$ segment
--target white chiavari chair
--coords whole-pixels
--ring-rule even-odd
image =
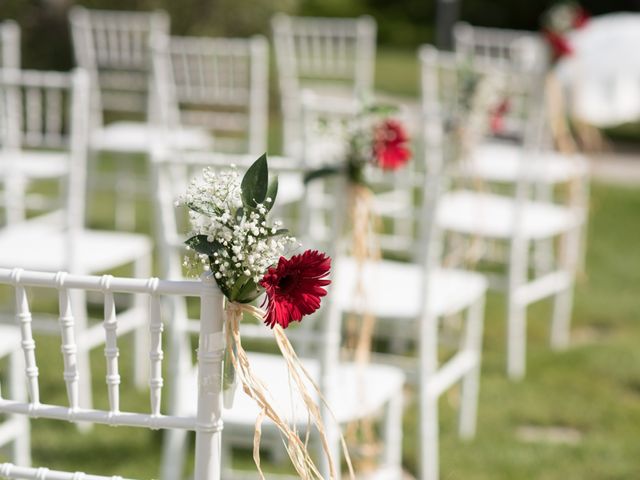
[[[13,291],[15,302],[15,320],[21,329],[17,341],[24,355],[24,369],[20,373],[27,383],[28,401],[19,396],[7,396],[4,388],[0,400],[0,412],[26,419],[33,418],[151,429],[196,431],[194,480],[220,480],[221,422],[221,365],[225,344],[223,329],[223,298],[212,277],[203,276],[201,280],[170,281],[153,278],[121,278],[108,275],[94,276],[0,268],[0,285]],[[192,416],[167,414],[161,403],[163,384],[162,372],[165,367],[162,338],[164,327],[173,320],[162,316],[162,301],[172,297],[191,298],[199,301],[198,381],[193,384],[194,391],[183,392],[195,401],[196,407]],[[148,364],[149,409],[129,410],[121,408],[121,399],[127,384],[120,376],[118,332],[122,323],[121,313],[116,310],[115,295],[140,296],[145,307],[139,314],[150,344],[142,361]],[[76,327],[77,317],[85,314],[74,308],[73,295],[78,291],[101,295],[104,314],[99,333],[105,346],[106,392],[102,392],[108,399],[108,407],[93,410],[82,405],[79,392],[83,373],[78,364],[77,352],[82,348]],[[38,344],[32,333],[32,306],[48,293],[58,297],[58,323],[64,371],[58,372],[66,387],[67,404],[50,404],[43,401],[40,388],[37,349]],[[57,480],[114,480],[123,478],[110,472],[109,476],[60,471],[43,467],[31,468],[27,465],[0,463],[0,477],[12,479]]]
[[[69,17],[74,52],[77,65],[90,73],[92,84],[89,146],[92,156],[90,164],[93,171],[99,153],[107,152],[117,162],[115,172],[104,171],[94,175],[91,170],[89,177],[92,189],[116,191],[115,225],[120,229],[131,229],[135,226],[136,214],[134,201],[139,193],[148,189],[148,181],[137,172],[140,162],[146,163],[149,150],[161,134],[153,123],[157,113],[157,100],[152,89],[150,44],[154,35],[169,35],[169,16],[163,11],[150,12],[98,10],[76,6],[70,10]]]
[[[286,155],[295,156],[300,153],[300,114],[302,89],[311,89],[324,96],[355,100],[360,96],[372,95],[374,82],[375,48],[377,26],[372,17],[344,18],[294,17],[283,14],[276,14],[272,20],[273,39],[277,64],[281,107],[283,118],[283,150]]]
[[[132,264],[136,275],[147,276],[150,268],[152,244],[145,235],[94,230],[85,228],[85,176],[87,145],[89,78],[85,71],[79,70],[69,73],[20,70],[0,70],[0,122],[3,140],[0,161],[7,173],[3,178],[6,201],[0,211],[4,214],[6,226],[0,230],[0,267],[19,266],[23,268],[55,271],[63,269],[81,273],[100,273]],[[44,196],[42,200],[42,211],[34,212],[25,208],[22,200],[25,196],[29,171],[24,166],[23,161],[42,156],[45,161],[51,155],[55,155],[64,166],[61,182],[54,186],[42,185],[37,192]],[[86,305],[86,299],[77,293],[76,300],[78,309],[76,327],[79,339],[78,366],[82,373],[80,391],[82,406],[91,406],[89,352],[103,341],[85,315],[80,315],[80,306]],[[134,330],[138,354],[143,354],[144,339],[139,320],[135,314],[140,305],[132,304],[123,318],[118,334],[123,334]],[[142,383],[144,374],[144,362],[136,362],[136,378]],[[36,324],[44,330],[51,330],[51,321]]]
[[[455,25],[454,31],[455,49],[462,61],[471,62],[478,61],[488,63],[502,68],[524,63],[529,64],[534,71],[545,73],[549,68],[549,53],[542,37],[536,32],[480,27],[461,22]],[[522,160],[521,145],[494,140],[478,145],[470,160],[473,174],[490,182],[505,183],[515,183],[521,170],[519,164]],[[540,157],[535,163],[536,169],[530,173],[536,176],[536,181],[551,186],[566,183],[576,179],[582,181],[589,175],[586,157],[574,153],[554,151],[550,146],[545,144],[543,149],[536,154]],[[507,112],[505,116],[505,134],[521,137],[524,125]],[[545,88],[541,83],[540,88]]]
[[[343,190],[345,186],[343,180],[327,179],[322,202],[318,202],[315,189],[317,180],[310,182],[304,208],[311,220],[303,236],[310,245],[334,250],[334,294],[328,307],[328,319],[323,320],[336,328],[341,318],[351,314],[372,314],[375,318],[374,337],[401,344],[414,341],[419,353],[417,358],[403,355],[372,352],[372,361],[389,363],[405,368],[409,378],[419,389],[420,426],[418,430],[420,478],[430,480],[438,479],[438,398],[460,380],[462,384],[459,433],[463,438],[471,438],[475,433],[478,396],[485,294],[488,284],[482,275],[467,270],[444,268],[440,253],[441,233],[433,220],[444,186],[437,173],[442,163],[442,138],[427,124],[424,129],[428,135],[421,149],[410,162],[427,164],[420,168],[409,166],[393,174],[408,177],[396,184],[389,182],[387,194],[395,192],[394,188],[408,195],[409,202],[403,202],[404,219],[412,219],[414,225],[398,227],[392,222],[382,222],[386,231],[376,232],[374,240],[385,251],[410,257],[410,262],[387,260],[367,260],[360,264],[351,256],[347,245],[336,246],[343,228],[336,217],[348,215]],[[439,343],[444,338],[445,322],[459,316],[463,317],[463,325],[451,356],[443,363],[439,363]],[[317,122],[317,107],[303,110],[304,128],[308,122]],[[374,201],[374,209],[382,220],[388,212]],[[318,235],[318,227],[324,223],[325,234]],[[308,143],[313,146],[313,134]]]
[[[544,39],[536,32],[472,26],[461,21],[454,28],[455,51],[466,61],[483,61],[503,67],[525,63],[540,72],[550,72],[550,53]],[[550,202],[556,190],[576,182],[585,194],[577,199],[581,208],[587,209],[589,176],[588,158],[576,152],[572,142],[568,143],[566,138],[556,138],[556,148],[548,137],[540,150],[535,152],[536,160],[528,173],[533,176],[536,184],[533,193],[535,199]],[[505,142],[495,138],[478,145],[468,161],[473,176],[498,184],[515,184],[519,174],[524,170],[521,163],[527,155],[522,154],[522,143]],[[564,116],[566,107],[561,86],[555,79],[552,71],[544,82],[545,104],[549,125],[557,123],[557,115]],[[536,244],[535,265],[539,272],[549,271],[552,261],[551,246],[545,241]],[[524,125],[507,112],[504,121],[505,131],[497,134],[522,138]],[[584,222],[581,243],[581,265],[586,253],[586,222]]]
[[[404,376],[400,370],[388,366],[373,364],[361,369],[353,363],[339,362],[338,352],[329,345],[340,340],[340,321],[310,335],[306,328],[291,328],[286,331],[294,346],[299,341],[313,342],[316,350],[324,352],[319,358],[303,358],[302,361],[320,387],[341,427],[364,417],[382,415],[385,446],[382,452],[376,478],[385,479],[400,478],[401,464],[402,413]],[[189,227],[185,222],[184,211],[175,208],[175,200],[185,191],[188,181],[204,167],[229,168],[228,156],[212,155],[208,156],[171,153],[159,150],[155,152],[153,164],[156,184],[157,232],[163,272],[172,278],[182,276],[181,259],[185,251],[183,242]],[[307,416],[297,394],[291,395],[284,361],[280,356],[253,351],[249,353],[254,373],[265,382],[282,412],[295,412],[284,414],[296,424],[300,433],[306,429]],[[254,474],[231,469],[231,445],[248,447],[252,445],[254,426],[258,410],[253,401],[239,388],[232,408],[223,412],[226,433],[225,478],[248,478]],[[186,438],[179,432],[169,432],[165,440],[165,452],[162,478],[168,480],[181,477]],[[172,374],[172,397],[176,411],[193,409],[181,389],[183,382],[193,381],[194,373],[189,356],[176,354],[183,361],[175,362]],[[186,332],[193,332],[194,324],[187,319],[185,304],[175,301],[172,305],[177,332],[173,336],[173,348],[179,352],[188,352]],[[279,434],[272,422],[265,421],[262,430],[262,448],[281,458]],[[245,324],[241,328],[243,339],[272,343],[272,333],[262,325]],[[339,439],[333,418],[325,410],[324,421],[335,460],[340,458]],[[279,163],[276,157],[274,166],[286,171],[290,166],[289,162]],[[312,435],[311,447],[319,448],[318,439]],[[328,465],[324,465],[323,475],[328,479]],[[364,390],[359,392],[357,386],[361,379]],[[329,296],[338,294],[330,290]]]
[[[161,127],[165,129],[169,138],[168,143],[176,143],[175,147],[187,149],[213,150],[221,152],[261,154],[265,152],[267,144],[268,60],[268,45],[264,37],[234,38],[175,37],[158,37],[154,44],[153,59],[154,80],[161,104],[160,109]],[[197,128],[208,135],[199,145],[194,142],[171,141],[172,132]]]
[[[494,193],[485,188],[474,188],[459,186],[448,192],[440,201],[436,215],[438,227],[447,233],[462,236],[483,246],[485,241],[502,243],[508,253],[505,275],[486,272],[491,286],[506,290],[508,335],[507,342],[507,368],[510,378],[521,378],[525,372],[526,310],[531,303],[547,298],[554,298],[554,306],[551,331],[551,342],[554,347],[563,347],[568,343],[573,288],[576,270],[576,251],[579,245],[580,229],[586,213],[583,208],[569,203],[531,200],[531,191],[536,181],[535,169],[543,133],[543,118],[539,85],[540,75],[534,70],[512,66],[499,71],[494,65],[477,63],[464,66],[453,56],[436,50],[430,46],[423,46],[420,51],[423,105],[424,112],[436,112],[438,120],[444,125],[448,124],[451,112],[459,109],[459,94],[464,77],[462,73],[471,67],[480,80],[496,74],[504,77],[512,96],[534,96],[538,101],[514,101],[515,105],[538,105],[537,109],[528,108],[519,112],[526,123],[522,163],[522,170],[518,172],[514,188],[500,194]],[[530,271],[531,260],[530,249],[538,241],[557,241],[551,270],[540,274]],[[458,161],[448,167],[449,178],[462,160],[450,155],[451,160]],[[473,155],[473,145],[468,151]]]
[[[20,37],[20,27],[14,20],[5,20],[0,23],[0,68],[20,68],[21,60]]]

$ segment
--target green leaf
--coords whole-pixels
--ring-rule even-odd
[[[261,286],[257,285],[253,280],[254,279],[249,279],[243,286],[240,290],[237,295],[237,301],[241,303],[250,303],[262,294],[264,290]]]
[[[267,232],[267,237],[271,237],[281,235],[287,234],[289,231],[288,229],[282,228],[283,229],[278,229],[274,232],[272,234],[270,229],[268,233]]]
[[[307,172],[304,176],[304,184],[311,182],[311,181],[325,176],[334,175],[342,172],[341,168],[337,166],[326,166],[318,169]]]
[[[365,112],[367,113],[381,115],[391,115],[397,113],[399,109],[397,106],[389,104],[375,104],[369,106],[365,108]]]
[[[206,235],[196,235],[185,241],[186,246],[187,245],[198,253],[207,255],[211,257],[218,250],[223,247],[219,243],[215,242],[209,242]]]
[[[242,179],[241,186],[243,204],[246,208],[255,209],[258,204],[263,203],[266,197],[268,186],[268,167],[266,154],[264,154],[254,162],[249,168]]]
[[[236,211],[235,217],[237,222],[240,222],[244,214],[244,209],[243,207],[239,207]]]
[[[276,199],[278,191],[278,176],[274,176],[274,177],[269,183],[265,199],[270,198],[272,202],[266,202],[265,200],[265,205],[267,209],[267,212],[271,210],[275,204]]]

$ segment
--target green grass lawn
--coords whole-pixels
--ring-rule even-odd
[[[477,436],[472,442],[462,442],[456,435],[457,392],[445,395],[441,402],[441,472],[444,479],[640,479],[640,444],[637,440],[640,421],[640,324],[637,320],[640,303],[636,289],[639,282],[640,250],[636,247],[640,233],[640,189],[597,184],[593,188],[586,275],[578,282],[572,330],[572,346],[565,352],[552,352],[548,346],[548,305],[536,305],[529,312],[528,373],[524,381],[514,383],[507,380],[505,374],[505,327],[501,297],[491,296],[486,314],[482,377]],[[74,425],[35,419],[32,423],[34,464],[104,474],[115,473],[134,478],[155,478],[158,472],[161,444],[161,433],[142,430],[98,426],[86,434],[76,433]],[[43,401],[65,403],[65,397],[58,340],[51,337],[37,337]],[[580,437],[575,445],[525,441],[517,434],[522,427],[558,427],[574,429]],[[123,408],[147,408],[147,393],[130,391],[130,344],[123,341],[121,358],[123,377]],[[416,472],[416,406],[411,402],[406,411],[405,424],[404,463],[408,471]],[[94,392],[98,405],[106,406],[103,352],[94,351]]]

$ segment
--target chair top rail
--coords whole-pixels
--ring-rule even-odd
[[[70,16],[71,23],[76,23],[81,21],[85,18],[89,18],[94,21],[113,22],[112,26],[121,29],[136,29],[142,31],[149,30],[149,23],[159,20],[168,21],[168,15],[164,10],[142,11],[127,11],[103,9],[88,9],[80,6],[76,6],[71,9]]]
[[[118,277],[107,275],[102,276],[69,274],[65,272],[50,273],[25,270],[19,268],[9,269],[0,267],[0,283],[34,287],[43,287],[74,288],[104,292],[125,293],[141,293],[165,295],[199,296],[202,291],[202,282],[195,280],[162,280],[157,278],[137,279]]]
[[[21,70],[10,68],[2,68],[0,71],[0,80],[3,84],[10,85],[30,87],[57,88],[70,88],[73,76],[77,74],[80,70],[74,70],[70,73],[64,72],[31,70]]]
[[[13,479],[30,480],[132,480],[126,479],[120,476],[104,476],[88,474],[81,472],[67,472],[52,470],[42,467],[38,468],[30,467],[22,467],[14,465],[10,463],[0,463],[0,477]]]

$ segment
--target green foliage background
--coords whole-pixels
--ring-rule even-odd
[[[421,43],[433,41],[436,12],[436,0],[79,0],[0,0],[0,18],[13,18],[21,24],[23,35],[24,66],[30,68],[68,70],[73,64],[67,22],[67,11],[74,3],[89,7],[122,10],[139,10],[164,9],[171,15],[172,33],[181,35],[208,35],[247,36],[258,33],[269,34],[269,18],[277,11],[320,16],[353,16],[369,14],[378,21],[378,40],[381,45],[395,47],[415,47]],[[536,30],[542,12],[558,0],[460,0],[460,18],[477,25]],[[622,10],[640,11],[640,0],[585,0],[581,2],[589,12],[595,15]]]

